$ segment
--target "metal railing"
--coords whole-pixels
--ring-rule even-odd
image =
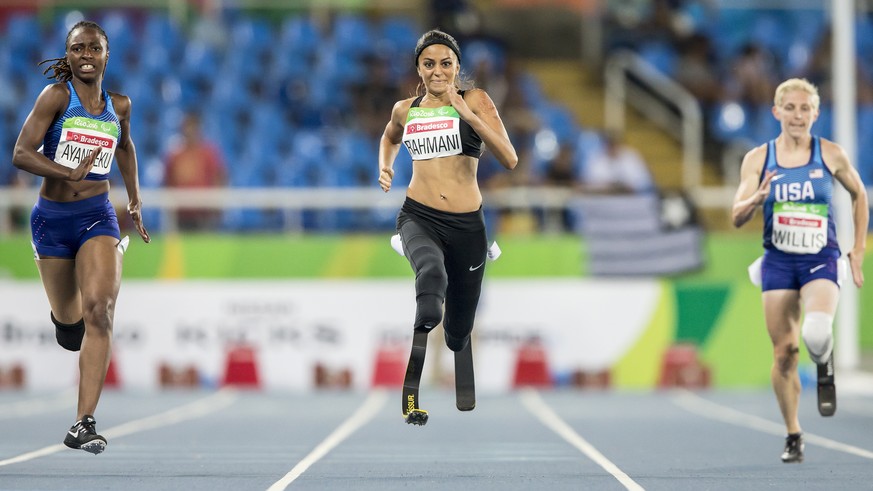
[[[179,209],[190,208],[220,210],[244,209],[279,210],[292,218],[286,221],[286,231],[300,231],[300,221],[293,218],[305,210],[334,210],[338,209],[398,211],[405,197],[405,190],[397,190],[385,193],[378,188],[223,188],[201,189],[142,189],[141,194],[145,210],[159,210],[162,232],[172,232],[178,230],[176,215]],[[566,208],[573,197],[579,195],[570,189],[547,187],[516,187],[482,192],[487,207],[515,211],[537,209],[547,212],[559,212]],[[11,216],[12,210],[29,210],[34,204],[39,193],[37,187],[0,187],[0,235],[8,235],[15,229]],[[110,200],[122,210],[128,200],[123,186],[116,186],[110,193]]]
[[[662,73],[636,53],[628,50],[619,50],[608,58],[605,69],[605,124],[608,129],[621,131],[625,130],[625,110],[628,105],[637,110],[681,142],[682,148],[682,187],[692,198],[697,206],[704,208],[730,208],[735,188],[729,184],[706,186],[703,182],[703,169],[704,119],[699,103],[685,88]]]

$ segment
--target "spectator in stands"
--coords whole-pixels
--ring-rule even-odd
[[[640,193],[654,190],[655,186],[650,172],[644,160],[637,150],[623,143],[621,137],[614,132],[608,131],[603,133],[603,150],[593,155],[584,167],[582,180],[584,190],[588,192],[601,193]]]
[[[803,77],[819,88],[820,96],[824,104],[830,104],[833,100],[833,36],[830,28],[824,30],[814,47],[808,62],[802,71]],[[858,103],[862,105],[873,104],[873,82],[865,68],[865,64],[861,62],[856,64],[856,79],[855,86]]]
[[[555,156],[551,160],[546,163],[543,178],[543,184],[547,186],[562,187],[575,189],[580,187],[581,181],[577,172],[576,157],[576,153],[573,147],[567,144],[561,144]]]
[[[385,112],[390,110],[400,93],[400,87],[398,81],[391,75],[389,61],[381,56],[372,54],[364,56],[363,63],[367,74],[360,81],[351,84],[349,88],[355,110],[353,122],[361,126],[363,131],[372,135],[380,135],[384,127],[381,117]]]
[[[169,188],[199,189],[219,187],[226,185],[227,179],[227,172],[221,152],[218,147],[203,137],[200,118],[196,113],[188,113],[183,119],[181,132],[166,158],[164,185]],[[178,210],[177,217],[179,228],[183,230],[207,230],[215,227],[220,217],[220,210],[183,208]]]
[[[773,57],[766,49],[754,42],[749,42],[742,47],[739,54],[731,63],[729,75],[725,89],[727,98],[753,107],[770,104],[772,95],[776,86],[776,82],[772,74],[777,72]]]
[[[546,186],[566,189],[574,192],[582,190],[582,181],[580,175],[576,149],[571,145],[564,143],[559,146],[558,153],[546,164],[542,180],[542,184]],[[575,227],[575,213],[566,206],[560,210],[555,210],[555,216],[560,213],[560,224],[563,231],[572,231]],[[545,224],[551,219],[547,210],[543,210],[541,221]]]
[[[403,143],[412,156],[413,172],[404,203],[398,215],[397,224],[403,251],[415,273],[416,309],[412,354],[404,390],[403,408],[408,423],[425,424],[428,412],[419,409],[418,386],[429,332],[442,322],[447,346],[455,353],[459,410],[472,410],[475,404],[472,382],[472,356],[470,338],[484,274],[488,247],[482,208],[482,198],[477,179],[477,167],[484,145],[506,169],[514,169],[519,159],[494,104],[485,90],[473,88],[461,75],[461,50],[453,37],[439,30],[431,30],[420,37],[415,48],[414,65],[420,78],[418,96],[400,100],[394,106],[380,142],[379,161],[379,184],[385,192],[390,190],[394,174],[394,162]]]
[[[702,105],[705,113],[716,103],[723,99],[722,84],[717,65],[712,57],[710,38],[703,34],[697,33],[682,40],[679,44],[679,57],[677,63],[675,75],[676,80],[688,90]]]
[[[57,82],[44,88],[23,125],[13,151],[13,164],[20,169],[43,178],[38,200],[31,213],[32,241],[36,263],[48,298],[58,343],[68,350],[79,351],[79,384],[77,420],[64,439],[65,446],[98,454],[104,450],[107,440],[97,433],[93,418],[110,362],[114,311],[122,274],[122,257],[127,244],[127,236],[122,241],[115,209],[109,199],[108,175],[115,154],[129,199],[127,209],[140,236],[146,243],[151,240],[143,225],[135,148],[130,136],[131,102],[129,97],[102,89],[103,76],[109,56],[108,37],[97,23],[83,21],[75,24],[67,34],[65,57],[43,61],[54,63],[46,69]]]
[[[820,101],[816,87],[804,79],[790,79],[777,86],[772,114],[781,124],[781,132],[778,137],[749,151],[744,157],[741,167],[740,183],[735,195],[732,216],[734,226],[740,227],[753,217],[758,207],[762,207],[764,216],[764,255],[760,263],[760,280],[766,327],[772,342],[774,361],[771,370],[771,379],[788,434],[782,458],[782,462],[801,462],[803,458],[803,443],[798,411],[801,383],[797,372],[799,336],[803,338],[811,358],[818,366],[818,387],[819,411],[824,416],[831,416],[837,407],[834,380],[832,323],[840,293],[840,252],[831,205],[835,179],[847,190],[852,199],[853,231],[854,240],[847,255],[854,284],[860,288],[864,280],[862,267],[865,253],[869,210],[865,186],[843,149],[835,143],[811,134],[811,128],[818,115]]]

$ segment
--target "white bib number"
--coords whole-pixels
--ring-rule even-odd
[[[54,160],[57,163],[69,168],[77,168],[96,148],[102,148],[101,152],[88,172],[101,175],[109,173],[116,146],[116,139],[112,133],[117,133],[116,125],[109,123],[105,123],[87,120],[83,118],[73,118],[66,121],[62,129]]]
[[[800,254],[813,254],[819,252],[827,245],[828,223],[828,205],[824,204],[808,203],[781,202],[774,204],[773,215],[773,223],[771,241],[776,248],[784,252]]]

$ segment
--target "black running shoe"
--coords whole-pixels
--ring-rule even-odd
[[[836,410],[836,396],[834,370],[834,357],[832,351],[826,363],[817,365],[817,385],[818,409],[821,415],[826,417],[833,416]]]
[[[419,409],[415,409],[410,412],[404,416],[407,424],[410,424],[422,426],[426,424],[428,420],[429,415],[427,411]]]
[[[782,463],[801,463],[803,460],[803,455],[804,445],[801,433],[795,433],[787,435],[785,448],[781,456]]]
[[[86,415],[69,430],[64,440],[64,444],[70,448],[84,450],[91,453],[96,454],[103,452],[107,444],[106,439],[97,433],[95,427],[96,422],[92,416]]]

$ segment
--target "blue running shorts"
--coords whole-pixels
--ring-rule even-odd
[[[108,192],[93,197],[71,202],[58,202],[39,197],[31,213],[32,244],[35,251],[42,257],[74,258],[82,245],[92,237],[107,235],[120,240],[120,229],[114,208],[109,200]]]
[[[761,266],[762,284],[762,291],[782,289],[798,290],[805,284],[817,279],[829,279],[839,286],[838,275],[838,261],[841,253],[838,249],[827,248],[815,254],[791,254],[776,250],[766,250]]]

